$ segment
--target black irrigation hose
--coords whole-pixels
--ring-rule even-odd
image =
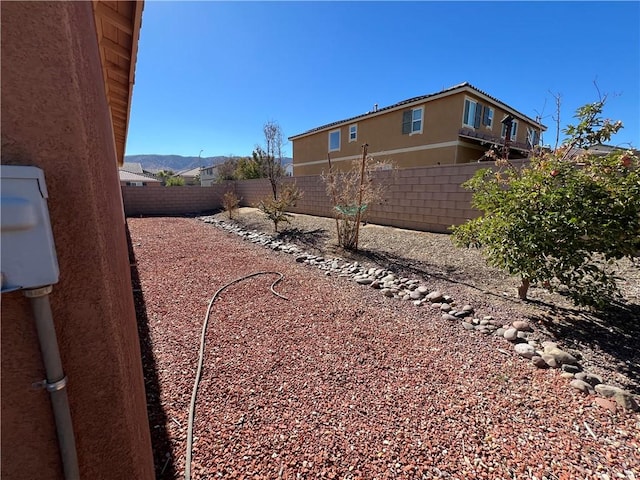
[[[269,290],[275,295],[285,300],[289,299],[275,291],[274,287],[285,278],[282,273],[274,271],[266,271],[262,272],[256,272],[236,279],[226,284],[217,290],[211,299],[208,306],[202,328],[198,363],[194,386],[192,393],[189,413],[188,424],[185,472],[185,480],[191,480],[191,466],[193,439],[193,427],[197,394],[201,376],[204,357],[205,341],[205,337],[208,323],[212,307],[220,293],[229,287],[244,280],[260,275],[271,274],[279,275],[279,278],[272,283]]]

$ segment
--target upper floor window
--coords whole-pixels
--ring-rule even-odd
[[[340,150],[340,130],[338,129],[330,132],[329,133],[329,152],[333,151],[337,151]]]
[[[515,141],[517,136],[518,121],[513,119],[512,124],[510,138],[511,141]],[[505,139],[507,126],[504,124],[502,124],[501,137]]]
[[[357,124],[355,124],[349,126],[349,142],[353,142],[357,140]]]
[[[403,112],[402,134],[408,134],[410,135],[415,134],[422,133],[423,129],[423,118],[424,108],[422,107],[413,109],[407,110]]]
[[[476,101],[467,98],[464,103],[463,126],[474,128],[479,128],[482,124],[490,128],[492,127],[494,113],[494,109],[486,105],[483,105]]]
[[[484,105],[483,110],[483,117],[482,124],[490,128],[492,127],[494,113],[494,109],[490,107]]]

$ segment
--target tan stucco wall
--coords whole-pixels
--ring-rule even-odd
[[[339,170],[350,163],[350,158],[361,154],[361,146],[366,142],[369,146],[369,153],[377,157],[391,159],[400,168],[411,168],[430,165],[462,163],[476,160],[483,153],[475,154],[464,143],[475,141],[459,137],[459,132],[463,125],[464,102],[466,98],[491,106],[495,110],[491,128],[481,125],[477,131],[499,137],[501,132],[501,120],[506,115],[506,111],[493,102],[488,101],[471,92],[464,91],[443,97],[373,116],[293,140],[294,176],[318,174],[327,169],[326,164],[329,137],[329,133],[339,129],[341,137],[340,150],[331,152],[331,156]],[[406,109],[423,107],[423,131],[412,135],[402,134],[402,115]],[[528,123],[518,118],[517,141],[525,143]],[[349,126],[357,123],[358,135],[357,141],[349,143]],[[415,150],[426,145],[433,147],[427,150]],[[405,152],[396,152],[402,148],[412,150]],[[308,162],[317,162],[312,164],[304,165]],[[457,155],[455,147],[459,147]]]
[[[1,104],[2,164],[35,165],[44,170],[49,194],[48,202],[60,269],[60,282],[54,286],[51,300],[63,365],[67,376],[71,412],[75,430],[82,479],[152,479],[154,475],[144,389],[114,142],[105,95],[91,2],[1,2],[2,39]],[[44,374],[30,308],[20,293],[2,294],[1,331],[2,364],[1,371],[1,475],[3,479],[59,479],[62,475],[50,404],[46,391],[31,389],[32,382],[43,380]]]

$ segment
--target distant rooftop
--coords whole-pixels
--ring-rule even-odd
[[[141,163],[137,162],[124,162],[120,168],[120,170],[126,171],[132,173],[136,173],[140,174],[144,173],[143,168]]]
[[[135,182],[160,182],[158,179],[148,176],[131,172],[121,169],[120,169],[119,173],[120,181]]]

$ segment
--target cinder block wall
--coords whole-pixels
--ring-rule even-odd
[[[183,186],[151,188],[147,187],[121,186],[125,212],[126,216],[145,215],[177,215],[210,211],[218,209],[222,206],[222,197],[229,188],[233,189],[233,185],[220,184],[209,187]]]
[[[367,221],[378,224],[425,231],[448,232],[450,226],[459,224],[480,214],[471,207],[471,193],[460,186],[480,168],[495,168],[492,163],[472,163],[456,165],[433,166],[376,172],[376,180],[389,186],[384,199],[380,204],[368,206]],[[140,187],[122,187],[126,215],[153,214],[179,214],[210,210],[221,207],[222,195],[228,190],[235,190],[243,206],[255,206],[264,198],[272,195],[268,179],[255,179],[216,185],[209,187],[174,187],[151,189]],[[320,175],[285,178],[284,183],[295,183],[303,195],[291,212],[321,216],[332,216],[332,205]],[[523,161],[516,161],[513,165],[522,166]]]

